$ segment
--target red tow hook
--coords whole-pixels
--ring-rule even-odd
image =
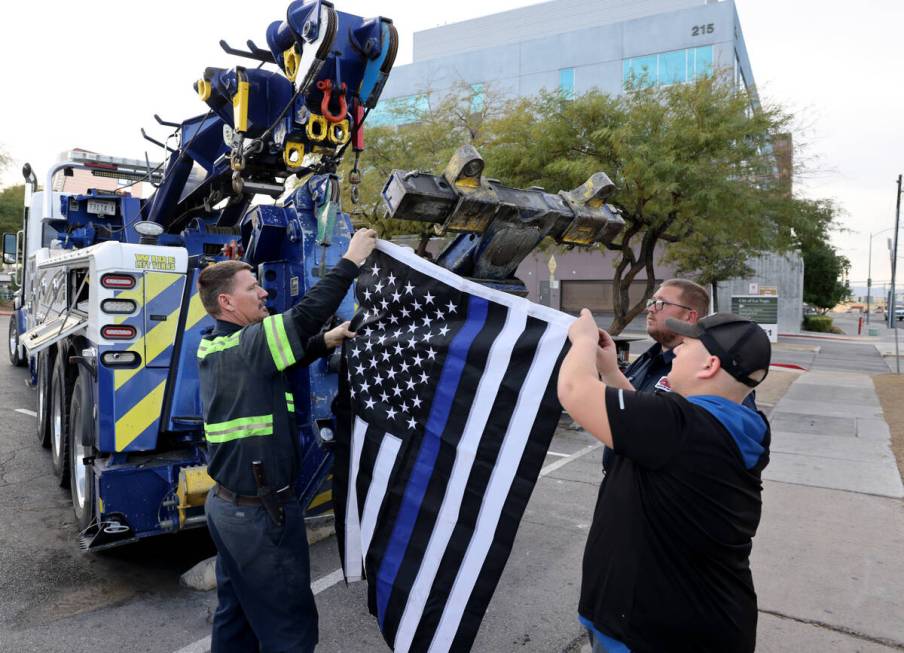
[[[340,110],[338,115],[334,115],[330,110],[329,106],[331,99],[333,90],[334,90],[332,81],[331,79],[317,81],[317,88],[323,92],[323,98],[321,102],[321,113],[328,122],[335,123],[340,122],[346,118],[348,112],[347,105],[347,101],[345,96],[346,86],[344,82],[339,86],[340,95],[338,97],[339,106]]]

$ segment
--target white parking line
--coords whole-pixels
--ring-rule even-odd
[[[551,455],[560,456],[566,456],[541,469],[539,476],[542,477],[587,454],[603,445],[598,442],[585,447],[574,454],[563,454],[551,452],[546,452]],[[341,567],[311,583],[312,592],[315,596],[343,580],[344,576]],[[174,652],[178,653],[209,653],[211,644],[211,637],[208,636]]]
[[[596,443],[589,445],[575,453],[554,462],[541,469],[539,477],[545,476],[571,462],[597,449],[602,446],[602,443],[596,441]]]
[[[37,417],[37,413],[34,411],[27,409],[22,408],[18,408],[14,410],[16,412],[27,415],[33,417]]]
[[[547,451],[547,455],[559,457],[566,457],[572,454],[556,452],[551,451]]]
[[[341,567],[311,583],[312,592],[315,596],[343,580],[344,576]],[[178,653],[209,653],[211,645],[211,636],[207,636],[175,652]]]
[[[343,570],[339,568],[327,575],[313,582],[311,585],[312,592],[315,596],[341,581],[344,579]]]

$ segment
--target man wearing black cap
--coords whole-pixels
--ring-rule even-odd
[[[612,339],[598,328],[586,308],[568,331],[572,346],[562,364],[558,381],[559,400],[574,419],[615,452],[604,492],[600,492],[584,556],[579,617],[593,638],[595,652],[648,651],[678,651],[751,652],[755,647],[757,604],[748,560],[761,512],[761,473],[768,462],[769,426],[764,416],[742,405],[744,398],[767,374],[772,352],[768,338],[760,326],[732,314],[713,314],[694,324],[668,319],[668,328],[686,338],[677,348],[668,380],[673,392],[636,393],[618,369]]]

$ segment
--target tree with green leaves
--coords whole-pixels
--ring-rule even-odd
[[[754,272],[747,263],[753,255],[750,248],[742,249],[737,247],[736,240],[730,231],[721,233],[714,228],[702,233],[693,234],[685,240],[675,243],[669,247],[666,258],[676,264],[677,275],[690,277],[710,289],[715,311],[721,310],[717,300],[718,283],[734,278],[746,278]],[[829,237],[829,233],[835,223],[837,209],[831,201],[790,198],[781,201],[789,203],[788,209],[794,212],[794,229],[789,242],[784,240],[777,248],[770,247],[767,241],[762,248],[754,248],[754,254],[805,247],[805,243],[826,241]],[[730,230],[731,225],[722,225]]]
[[[817,308],[823,315],[841,302],[850,299],[852,293],[847,278],[850,268],[850,262],[845,256],[841,255],[825,240],[814,240],[804,244],[802,252],[804,263],[804,284],[803,297],[805,302]]]
[[[553,93],[520,103],[509,115],[493,124],[494,141],[483,153],[494,174],[518,186],[536,185],[552,188],[573,188],[598,169],[607,172],[618,189],[610,201],[620,209],[625,222],[623,233],[608,247],[617,253],[614,272],[614,319],[608,330],[617,334],[644,310],[646,300],[655,292],[656,258],[666,244],[666,258],[682,270],[695,270],[704,284],[747,273],[746,260],[767,251],[784,251],[799,244],[798,232],[814,229],[808,222],[814,218],[831,221],[831,217],[790,196],[787,185],[778,178],[771,144],[789,129],[790,116],[777,107],[761,107],[752,111],[748,95],[712,77],[665,87],[637,87],[617,98],[594,91],[572,99]],[[643,272],[646,280],[642,297],[632,305],[628,290]]]
[[[22,214],[25,186],[21,184],[20,185],[12,186],[0,190],[0,233],[13,233],[21,229]]]
[[[16,232],[21,228],[22,210],[24,198],[24,184],[0,189],[0,233]],[[12,159],[4,150],[0,149],[0,175],[12,164]]]
[[[396,106],[407,118],[401,127],[369,128],[360,204],[352,212],[354,220],[376,227],[384,237],[401,234],[419,234],[423,247],[432,232],[431,224],[385,219],[379,193],[392,169],[417,169],[440,173],[453,152],[462,143],[472,143],[484,156],[489,174],[514,187],[540,186],[552,190],[574,188],[598,170],[608,173],[618,189],[610,200],[620,211],[626,227],[608,248],[615,251],[613,320],[609,332],[618,333],[642,311],[655,290],[657,261],[662,255],[678,269],[713,287],[721,280],[749,274],[748,259],[766,252],[785,252],[830,231],[837,211],[831,203],[793,198],[787,179],[779,177],[773,143],[786,142],[791,116],[778,107],[760,106],[753,110],[749,96],[715,77],[660,88],[638,85],[619,97],[595,91],[576,97],[546,93],[536,98],[475,102],[476,90],[465,85],[443,99],[428,94],[430,102]],[[634,304],[628,290],[643,278],[644,293]],[[351,167],[347,156],[344,172]]]

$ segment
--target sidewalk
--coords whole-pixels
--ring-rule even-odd
[[[771,412],[772,436],[771,461],[764,473],[763,518],[753,546],[752,564],[760,611],[757,651],[855,651],[872,652],[904,650],[904,490],[890,446],[890,434],[870,375],[885,367],[877,350],[865,355],[862,344],[828,346],[821,346],[810,370],[797,378]]]

